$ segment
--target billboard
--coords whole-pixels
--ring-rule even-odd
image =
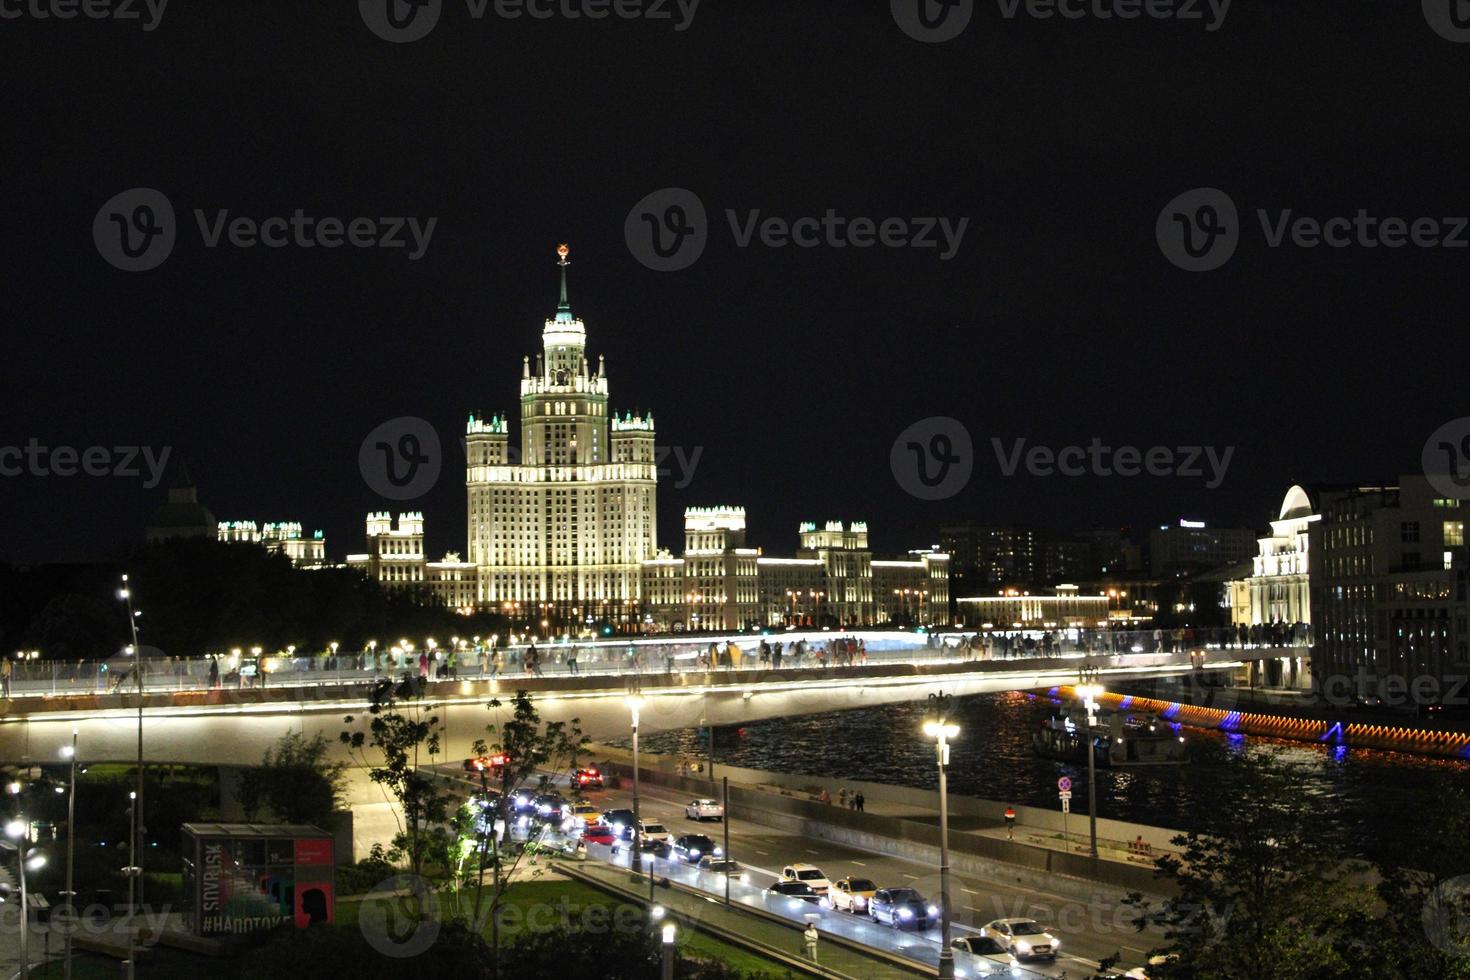
[[[334,921],[334,854],[332,837],[315,827],[247,824],[185,824],[184,829],[184,885],[189,904],[191,929],[198,935],[229,935],[268,929],[288,923],[301,927]]]

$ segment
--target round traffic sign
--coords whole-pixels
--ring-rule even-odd
[[[1070,778],[1066,776],[1063,776],[1058,779],[1057,784],[1058,790],[1062,792],[1070,791],[1072,786],[1072,782]]]

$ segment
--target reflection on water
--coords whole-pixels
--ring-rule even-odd
[[[933,789],[938,785],[932,744],[919,734],[927,703],[917,702],[753,722],[742,727],[736,745],[717,749],[717,762],[749,768],[824,775],[831,779],[856,779]],[[1302,764],[1311,776],[1306,790],[1328,814],[1344,821],[1366,851],[1381,834],[1412,828],[1417,798],[1444,777],[1470,782],[1470,763],[1375,750],[1292,742],[1211,731],[1181,730],[1197,759],[1208,754],[1210,741],[1232,752],[1268,745],[1278,748],[1287,760]],[[1007,802],[1059,809],[1055,786],[1058,776],[1073,778],[1073,813],[1087,813],[1087,766],[1039,757],[1031,747],[1031,734],[1053,709],[1050,699],[1010,691],[957,699],[956,718],[962,735],[951,744],[950,792]],[[1222,766],[1197,761],[1189,765],[1097,770],[1099,816],[1188,830],[1194,826],[1191,816],[1206,807],[1228,807],[1235,796]],[[694,730],[649,734],[640,741],[650,751],[704,758],[705,743]]]

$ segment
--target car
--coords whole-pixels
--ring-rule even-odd
[[[572,783],[578,789],[602,789],[604,785],[604,778],[600,770],[594,767],[576,769],[572,777]]]
[[[701,821],[707,820],[724,821],[724,809],[722,805],[713,799],[694,799],[684,806],[685,818],[692,820]]]
[[[588,824],[601,822],[602,814],[597,806],[584,802],[580,802],[572,805],[568,814],[568,819]]]
[[[608,824],[621,839],[631,839],[633,835],[633,828],[636,822],[636,818],[632,809],[616,808],[602,812],[603,821]]]
[[[700,858],[697,865],[699,871],[736,879],[744,883],[749,883],[749,875],[742,866],[735,861],[727,858],[707,855]]]
[[[583,829],[581,835],[583,840],[588,843],[595,843],[607,845],[613,845],[617,839],[613,830],[607,824],[599,822],[586,824]]]
[[[831,883],[823,872],[815,866],[803,863],[797,863],[784,867],[781,874],[782,880],[805,882],[820,896],[825,896],[830,888]]]
[[[672,855],[672,846],[668,840],[654,837],[646,837],[641,839],[639,847],[642,853],[656,857],[667,859]]]
[[[793,902],[805,902],[813,904],[820,902],[821,898],[811,887],[804,882],[792,880],[781,880],[774,883],[765,890],[767,894],[786,897]]]
[[[672,846],[673,836],[662,823],[644,821],[639,823],[639,836],[645,840],[655,840]]]
[[[537,797],[529,792],[521,791],[512,795],[510,799],[511,814],[516,817],[535,815],[537,811]]]
[[[983,977],[1020,974],[1016,959],[991,937],[981,935],[954,938],[950,944],[954,950],[976,957],[977,961],[971,966],[969,971],[972,976]]]
[[[566,801],[558,794],[554,793],[540,794],[535,799],[536,816],[543,821],[559,825],[563,820],[567,811]]]
[[[709,855],[722,856],[724,851],[714,843],[708,836],[701,834],[687,834],[679,837],[673,841],[672,849],[674,854],[689,863],[697,863],[701,857]]]
[[[982,934],[994,939],[1018,960],[1045,959],[1055,960],[1061,942],[1033,919],[1025,918],[1005,918],[991,921],[983,927]]]
[[[852,877],[846,877],[834,882],[826,897],[828,906],[835,910],[853,913],[865,913],[868,901],[877,890],[876,884],[869,879]]]
[[[886,923],[897,928],[908,926],[924,926],[930,919],[938,916],[939,910],[936,906],[926,902],[920,893],[912,888],[903,887],[899,888],[877,889],[868,901],[868,914],[875,922]]]

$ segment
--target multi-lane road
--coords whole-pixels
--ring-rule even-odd
[[[939,926],[923,930],[899,930],[861,917],[804,903],[771,899],[763,890],[777,879],[784,865],[800,862],[818,866],[832,882],[847,876],[869,878],[880,887],[913,887],[935,902],[940,892],[937,867],[823,840],[803,837],[745,820],[733,819],[729,828],[729,855],[748,871],[748,885],[732,885],[732,902],[763,907],[798,920],[814,917],[819,929],[912,958],[934,963],[940,946]],[[1135,912],[1119,903],[1094,904],[961,873],[951,873],[954,937],[975,936],[989,920],[1008,917],[1029,917],[1038,920],[1060,939],[1060,954],[1054,963],[1045,961],[1021,963],[1021,977],[1087,977],[1097,970],[1102,958],[1121,954],[1120,969],[1144,965],[1149,949],[1160,944],[1162,937],[1152,930],[1140,934],[1130,925]],[[723,847],[725,830],[719,822],[687,820],[682,800],[661,787],[640,793],[640,814],[645,822],[661,822],[674,837],[701,832]],[[724,890],[716,875],[702,874],[672,858],[655,860],[654,873],[710,890]],[[603,809],[632,808],[632,793],[621,789],[587,793],[589,800]],[[982,963],[962,954],[957,959],[967,976],[998,972],[999,962]],[[590,857],[627,864],[627,847],[614,855],[609,848],[592,845],[588,849]]]

